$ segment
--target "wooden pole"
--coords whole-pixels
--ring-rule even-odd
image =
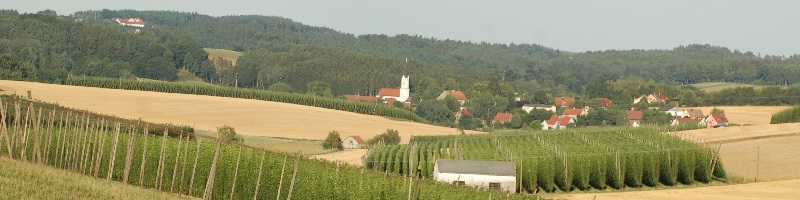
[[[40,106],[39,111],[33,128],[34,130],[34,145],[32,157],[34,158],[32,160],[36,163],[41,163],[42,158],[40,150],[41,142],[41,136],[42,130],[41,126],[42,120],[42,110],[43,110]]]
[[[165,149],[166,147],[167,135],[168,133],[166,127],[163,132],[162,140],[162,144],[159,158],[159,162],[157,176],[157,189],[161,191],[163,184],[163,179],[165,164],[165,157],[166,153]]]
[[[113,172],[115,163],[115,159],[117,150],[119,136],[120,128],[120,122],[117,122],[116,124],[114,140],[112,144],[112,150],[109,159],[109,165],[107,177],[106,176],[107,181],[111,181],[111,180],[113,176]]]
[[[282,187],[282,183],[284,175],[286,164],[287,163],[288,155],[285,155],[281,172],[279,185],[277,195],[277,200],[280,200],[280,196]]]
[[[173,192],[174,187],[175,183],[175,179],[177,178],[177,171],[179,163],[180,154],[181,150],[181,143],[183,139],[183,135],[182,132],[179,136],[179,138],[176,152],[175,161],[173,167],[172,177],[170,187],[170,192]]]
[[[48,128],[46,132],[47,135],[45,139],[45,147],[43,147],[47,150],[44,152],[44,163],[49,165],[51,151],[53,150],[51,148],[53,131],[54,121],[56,118],[56,111],[54,108],[50,115],[48,124]]]
[[[93,176],[96,178],[99,176],[101,164],[103,159],[103,155],[105,151],[105,147],[106,137],[109,134],[106,134],[106,120],[104,119],[102,120],[101,121],[101,125],[99,137],[99,145],[97,148],[96,161],[95,163]]]
[[[238,153],[236,165],[235,169],[234,176],[231,189],[230,200],[233,200],[234,192],[235,194],[236,183],[238,176],[238,172],[240,164],[241,157],[242,151],[242,146],[239,146],[239,153]]]
[[[71,117],[71,112],[68,112],[66,116],[65,120],[61,128],[62,132],[60,135],[59,143],[60,143],[58,148],[59,148],[58,154],[55,156],[58,156],[58,165],[59,169],[64,167],[65,151],[67,141],[67,137],[69,130],[69,125]]]
[[[212,194],[213,196],[213,191],[218,161],[220,153],[220,148],[222,143],[222,139],[218,139],[218,143],[216,148],[214,157],[206,185],[205,192],[203,196],[203,199],[208,200],[213,199]]]
[[[89,141],[90,145],[88,150],[87,161],[89,161],[87,165],[88,175],[91,175],[90,176],[94,174],[95,165],[97,158],[97,147],[99,146],[98,137],[99,139],[100,130],[102,125],[100,119],[98,119],[95,123],[95,128],[91,131],[95,133],[91,135],[91,139]]]
[[[259,172],[257,178],[256,185],[255,187],[253,200],[257,200],[258,198],[261,176],[262,176],[264,160],[265,159],[266,151],[262,152],[262,157],[260,162],[260,166],[258,172]]]
[[[32,103],[30,103],[26,110],[26,114],[23,131],[23,135],[21,139],[21,144],[20,159],[23,161],[27,161],[27,147],[29,128],[29,122],[32,121],[31,116],[31,111]],[[35,116],[36,115],[32,116],[35,117]]]
[[[128,185],[129,176],[132,162],[133,152],[135,149],[135,142],[136,136],[135,138],[136,126],[129,128],[128,147],[127,145],[125,166],[123,174],[123,182]]]
[[[12,153],[11,140],[8,134],[7,123],[6,125],[7,111],[6,107],[2,102],[2,98],[0,98],[0,125],[3,127],[0,127],[0,138],[5,138],[5,140],[9,157],[13,159]]]
[[[73,138],[71,144],[70,144],[72,148],[71,149],[69,163],[71,164],[70,167],[73,171],[77,169],[77,165],[78,153],[80,146],[77,144],[80,144],[80,137],[85,130],[80,130],[81,124],[85,124],[86,120],[87,114],[84,113],[84,116],[81,120],[80,116],[76,116],[75,130],[73,133]]]
[[[196,155],[192,172],[192,175],[190,179],[190,182],[188,194],[190,197],[193,191],[193,185],[195,177],[197,166],[197,165],[199,158],[201,143],[201,141],[198,137],[197,140],[197,148]]]
[[[22,117],[20,113],[20,109],[19,102],[15,100],[15,106],[14,125],[13,131],[10,138],[11,142],[11,146],[9,149],[9,157],[13,159],[14,159],[13,153],[17,146],[18,141],[19,139],[17,135],[18,135],[19,129],[19,124]]]
[[[86,166],[88,158],[87,155],[89,147],[88,146],[91,134],[93,132],[91,128],[89,128],[89,127],[91,123],[89,121],[91,120],[87,120],[85,132],[80,135],[83,135],[82,140],[83,142],[81,152],[79,167],[79,171],[82,173],[85,173]]]
[[[146,163],[146,158],[148,146],[149,130],[149,126],[145,124],[145,128],[144,131],[142,135],[144,138],[141,163],[139,173],[139,186],[143,188],[144,178],[144,174]]]
[[[184,174],[185,176],[186,164],[188,155],[189,139],[190,139],[189,135],[187,135],[185,143],[182,168],[181,173],[179,188],[178,194],[181,195],[183,194]]]
[[[296,160],[294,164],[294,170],[288,193],[287,200],[291,200],[292,193],[295,183],[297,175],[298,168],[300,156],[300,154],[298,154]]]

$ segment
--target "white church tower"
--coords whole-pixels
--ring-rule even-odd
[[[399,98],[396,99],[401,102],[406,102],[410,96],[410,94],[409,77],[407,68],[408,62],[408,58],[406,58],[406,66],[404,66],[404,71],[401,80],[401,84]]]

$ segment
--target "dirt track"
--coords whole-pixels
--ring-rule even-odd
[[[458,134],[456,129],[404,121],[393,120],[382,117],[301,105],[265,101],[193,95],[95,88],[0,80],[0,93],[24,95],[30,89],[34,99],[57,103],[64,106],[135,119],[141,118],[146,121],[189,125],[198,129],[213,130],[222,125],[232,125],[240,134],[247,135],[311,139],[324,139],[329,131],[338,130],[341,136],[357,135],[367,139],[391,129],[399,130],[402,142],[407,142],[411,135],[435,135]]]

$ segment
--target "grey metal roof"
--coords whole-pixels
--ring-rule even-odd
[[[516,176],[516,167],[513,162],[491,161],[462,160],[461,160],[438,159],[436,162],[440,173],[474,174],[488,175],[507,176]]]

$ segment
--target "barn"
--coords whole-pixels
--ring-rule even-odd
[[[342,142],[343,147],[347,149],[358,149],[362,148],[365,143],[365,141],[359,136],[350,136],[343,141]]]
[[[512,162],[490,161],[461,160],[438,159],[434,166],[433,178],[437,181],[451,183],[459,185],[467,185],[487,188],[501,190],[509,192],[514,192],[516,187],[516,165]]]

